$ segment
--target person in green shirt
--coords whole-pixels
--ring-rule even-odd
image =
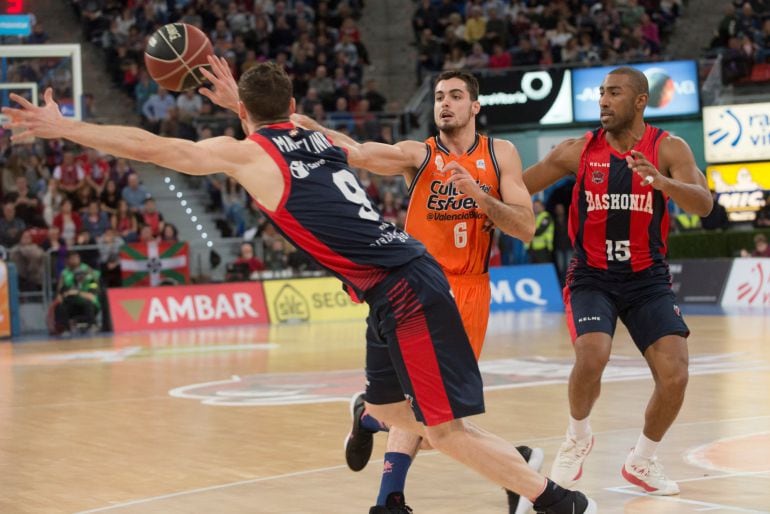
[[[66,267],[62,271],[59,277],[57,291],[57,297],[56,318],[59,324],[66,327],[64,335],[74,330],[81,323],[87,324],[88,331],[94,331],[97,326],[97,319],[100,309],[99,292],[100,294],[100,273],[81,261],[80,254],[72,250],[68,255]]]

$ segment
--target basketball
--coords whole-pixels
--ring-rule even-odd
[[[199,29],[191,25],[183,23],[171,23],[160,28],[150,36],[145,53],[145,63],[150,76],[162,87],[172,91],[181,91],[203,85],[206,81],[200,70],[204,67],[209,67],[207,57],[213,53],[212,45],[206,35]]]

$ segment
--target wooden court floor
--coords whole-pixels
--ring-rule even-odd
[[[367,513],[376,495],[384,438],[378,435],[372,463],[360,473],[353,473],[343,464],[342,441],[349,427],[348,400],[362,385],[364,323],[318,323],[312,324],[151,333],[100,338],[0,344],[0,514],[55,513],[175,514],[180,513]],[[578,487],[596,499],[602,513],[770,513],[770,316],[690,316],[691,379],[684,409],[658,452],[669,475],[680,482],[682,494],[671,498],[650,497],[624,482],[619,471],[626,454],[638,436],[651,383],[647,369],[622,327],[617,334],[612,362],[607,370],[602,395],[591,419],[597,442]],[[573,355],[562,315],[529,313],[493,315],[481,365],[486,387],[487,412],[475,422],[512,441],[544,448],[547,470],[567,427],[566,381]],[[437,452],[424,452],[413,465],[405,497],[417,513],[506,513],[504,492]]]

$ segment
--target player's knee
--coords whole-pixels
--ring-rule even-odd
[[[462,419],[458,419],[435,426],[427,427],[425,433],[425,438],[431,447],[443,453],[450,453],[458,444],[462,444],[462,440],[469,432],[469,427]]]
[[[679,366],[659,376],[659,380],[661,387],[665,389],[670,394],[684,394],[689,378],[689,374],[686,366]]]
[[[589,381],[600,380],[603,372],[609,360],[608,357],[601,355],[586,355],[577,358],[574,368],[574,372],[578,373],[581,379]]]

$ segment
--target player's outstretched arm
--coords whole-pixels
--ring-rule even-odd
[[[43,138],[63,138],[81,145],[92,147],[109,154],[134,160],[153,163],[188,174],[200,175],[234,171],[238,165],[237,159],[244,153],[236,150],[241,143],[232,138],[226,137],[213,138],[196,143],[187,140],[161,137],[144,130],[132,127],[99,125],[63,118],[53,97],[52,91],[49,87],[44,93],[45,105],[38,108],[22,97],[12,93],[10,98],[21,106],[21,108],[3,108],[3,113],[10,117],[9,127],[24,130],[14,138],[23,138],[31,136]]]
[[[404,175],[409,184],[417,169],[421,166],[427,155],[427,148],[425,144],[415,141],[403,141],[392,145],[373,142],[359,143],[347,135],[323,126],[313,119],[307,116],[299,114],[293,114],[291,120],[296,124],[306,129],[320,132],[327,136],[335,146],[339,146],[348,152],[348,161],[353,167],[363,168],[380,175]]]
[[[585,139],[581,138],[575,138],[562,141],[548,153],[545,158],[526,169],[523,174],[523,181],[529,193],[533,195],[547,188],[566,176],[577,173],[581,154]]]
[[[689,145],[681,138],[674,136],[668,136],[660,143],[659,152],[659,171],[641,152],[633,151],[628,159],[630,167],[654,188],[660,190],[670,197],[677,205],[687,212],[703,217],[707,216],[713,208],[713,200],[708,188],[704,174],[698,168]]]
[[[473,198],[482,210],[496,226],[506,233],[528,243],[532,238],[535,230],[534,223],[535,219],[530,196],[522,180],[522,164],[518,153],[514,145],[508,141],[494,140],[494,149],[500,170],[500,189],[502,201],[483,191],[472,175],[465,168],[455,161],[451,162],[444,166],[443,171],[452,173],[447,182],[455,184],[461,192]]]

